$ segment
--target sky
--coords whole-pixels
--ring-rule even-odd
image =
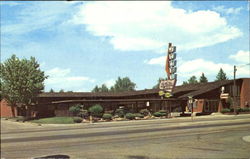
[[[35,57],[39,63],[42,71],[49,76],[45,81],[45,91],[49,91],[52,87],[55,91],[61,90],[82,92],[91,91],[95,85],[105,84],[109,87],[113,85],[118,77],[129,77],[136,85],[137,90],[153,88],[160,76],[164,78],[167,76],[164,68],[168,43],[170,42],[177,47],[177,86],[194,75],[199,78],[203,72],[209,81],[214,81],[220,67],[224,70],[229,78],[233,79],[233,65],[237,66],[236,78],[250,77],[250,64],[249,39],[249,1],[138,1],[56,1],[35,1],[10,1],[1,1],[1,62],[3,62],[14,54],[21,58]]]

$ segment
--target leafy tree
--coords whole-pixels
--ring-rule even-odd
[[[159,78],[157,83],[154,87],[153,85],[153,89],[158,89],[161,81],[163,80],[167,80],[167,78]]]
[[[197,84],[198,82],[196,76],[194,76],[190,77],[190,79],[188,81],[189,84]]]
[[[103,83],[100,89],[101,92],[109,92],[109,91],[108,87],[104,84]]]
[[[183,81],[183,84],[181,85],[187,85],[190,84],[186,81]]]
[[[115,90],[114,86],[111,86],[110,91],[111,92],[115,92]]]
[[[70,112],[72,112],[74,116],[78,115],[80,113],[81,109],[81,105],[77,104],[78,105],[71,106],[69,109]]]
[[[96,85],[92,91],[93,92],[100,92],[100,88]]]
[[[183,81],[183,85],[193,84],[197,84],[198,82],[196,76],[192,76],[187,80],[189,81]]]
[[[60,93],[64,93],[64,90],[62,89],[58,92]]]
[[[54,93],[54,90],[51,88],[49,92],[52,93]]]
[[[135,88],[136,84],[131,81],[128,77],[122,78],[118,77],[118,79],[117,79],[115,84],[114,85],[114,90],[115,92],[130,91],[135,90]]]
[[[44,90],[44,80],[48,77],[46,76],[45,76],[44,72],[40,70],[39,65],[35,58],[33,56],[29,59],[19,59],[16,55],[12,55],[11,58],[7,59],[4,63],[1,63],[0,82],[1,80],[2,90],[2,94],[3,98],[7,100],[8,103],[11,107],[13,116],[15,116],[14,107],[18,107],[16,106],[22,107],[26,109],[26,116],[29,116],[30,106],[35,103],[36,103],[36,96]]]
[[[202,83],[207,83],[208,81],[208,80],[205,76],[203,72],[202,75],[201,74],[199,82]]]
[[[225,72],[224,72],[222,68],[221,67],[216,77],[216,80],[214,81],[218,81],[227,80],[228,79]]]

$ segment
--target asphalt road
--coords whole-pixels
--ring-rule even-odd
[[[69,126],[61,125],[44,125],[40,126],[33,124],[19,123],[15,123],[8,121],[1,121],[1,157],[6,159],[11,158],[62,158],[66,159],[83,158],[98,158],[131,159],[142,159],[157,158],[161,159],[168,158],[250,158],[250,142],[244,141],[242,138],[250,135],[250,115],[240,115],[238,116],[223,116],[215,117],[211,116],[205,117],[197,117],[192,121],[188,118],[183,118],[139,121],[118,122],[114,122],[90,124],[78,124]]]

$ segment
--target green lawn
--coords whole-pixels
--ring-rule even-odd
[[[46,124],[73,124],[74,122],[72,117],[52,117],[50,118],[44,118],[37,120],[33,120],[29,122],[35,123]]]

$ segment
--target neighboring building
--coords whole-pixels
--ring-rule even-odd
[[[194,112],[216,112],[223,108],[230,108],[230,99],[220,99],[221,91],[222,87],[224,87],[224,93],[228,93],[231,98],[233,95],[233,80],[227,80],[223,81],[219,81],[206,83],[192,84],[188,85],[176,86],[174,90],[172,98],[163,98],[158,95],[159,89],[149,89],[137,91],[120,92],[116,93],[108,92],[95,93],[89,92],[76,92],[54,93],[41,93],[38,97],[38,102],[32,109],[33,111],[31,112],[33,116],[45,117],[52,116],[67,116],[71,115],[69,111],[69,107],[75,104],[79,104],[83,105],[83,109],[87,109],[91,106],[95,104],[99,104],[103,106],[105,110],[114,110],[120,107],[124,107],[132,111],[137,112],[142,109],[146,109],[150,110],[154,112],[161,110],[166,110],[170,112],[174,111],[178,111],[182,112],[186,111],[188,104],[189,97],[193,97],[193,108]],[[236,105],[239,107],[245,107],[250,105],[250,78],[242,78],[236,80]],[[1,101],[1,116],[7,116],[8,112],[7,108]],[[24,115],[25,111],[18,108],[16,113],[19,115]]]

